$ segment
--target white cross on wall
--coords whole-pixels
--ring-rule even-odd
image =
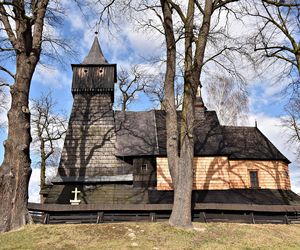
[[[74,191],[71,192],[74,193],[74,200],[70,200],[71,205],[80,205],[78,204],[82,201],[80,200],[78,200],[78,194],[82,192],[78,191],[77,186]]]

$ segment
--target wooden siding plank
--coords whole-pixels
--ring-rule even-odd
[[[281,161],[234,160],[230,160],[226,157],[194,157],[194,175],[193,190],[200,190],[206,189],[215,190],[226,190],[232,188],[250,188],[249,170],[254,170],[258,171],[259,183],[259,188],[272,189],[279,189],[290,190],[291,187],[289,175],[288,164]],[[157,190],[172,190],[172,182],[168,166],[167,157],[157,157]]]

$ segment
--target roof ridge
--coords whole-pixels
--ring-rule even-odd
[[[219,125],[225,128],[250,128],[254,129],[257,127],[249,126],[241,126],[227,125]]]

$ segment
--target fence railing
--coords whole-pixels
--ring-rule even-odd
[[[172,208],[172,204],[88,204],[82,204],[77,206],[57,204],[45,204],[29,203],[28,207],[33,219],[37,223],[48,224],[71,223],[77,224],[84,223],[106,223],[132,221],[147,221],[151,222],[168,220],[170,216]],[[289,224],[300,223],[300,205],[268,205],[234,204],[220,204],[208,203],[206,204],[196,204],[192,211],[193,221],[202,222],[226,222],[249,223],[253,224],[258,223]]]

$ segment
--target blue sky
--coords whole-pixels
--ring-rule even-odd
[[[40,65],[38,67],[33,78],[30,94],[31,98],[37,98],[43,92],[52,91],[54,97],[58,103],[59,108],[64,109],[69,115],[72,104],[71,86],[72,76],[71,63],[81,63],[88,52],[92,43],[94,35],[94,29],[91,28],[97,20],[97,16],[91,19],[89,25],[73,6],[71,7],[62,28],[53,32],[58,36],[68,38],[72,43],[77,53],[77,57],[66,57],[64,66],[58,64],[54,64],[46,68]],[[258,127],[273,143],[277,148],[289,158],[293,162],[290,166],[290,174],[292,181],[292,189],[300,194],[300,168],[299,164],[295,159],[294,151],[295,145],[286,144],[286,133],[282,128],[280,119],[284,114],[283,107],[287,100],[277,93],[282,89],[282,84],[274,85],[271,79],[254,79],[254,77],[249,77],[250,81],[248,87],[250,106],[248,125],[253,126],[256,119],[258,123]],[[99,38],[104,55],[109,62],[118,64],[118,68],[122,67],[126,68],[131,64],[146,64],[143,59],[161,55],[163,50],[162,39],[157,34],[136,29],[130,22],[124,20],[121,31],[112,29],[112,34],[105,29],[100,29]],[[130,106],[130,110],[143,110],[148,109],[152,106],[147,97],[140,95],[137,101]],[[37,196],[39,173],[38,169],[34,169],[32,176],[30,194],[31,192],[30,200],[37,201]],[[0,162],[2,162],[3,156],[3,142],[7,136],[3,131],[0,135]],[[251,73],[246,72],[255,76],[255,72]],[[250,67],[245,69],[250,72]],[[205,89],[205,82],[203,82],[204,87]],[[4,119],[3,115],[0,119]]]

